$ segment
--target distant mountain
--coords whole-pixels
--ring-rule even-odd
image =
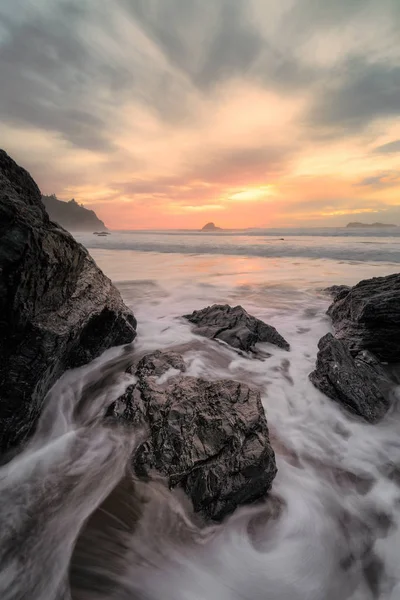
[[[42,196],[43,202],[51,220],[54,221],[69,231],[82,231],[107,230],[106,226],[97,216],[94,211],[87,209],[82,205],[78,204],[74,199],[68,202],[59,200],[54,194],[47,196]]]
[[[202,231],[214,231],[221,230],[221,228],[216,226],[215,225],[213,222],[208,222],[202,229]]]
[[[351,222],[345,227],[350,228],[390,228],[397,227],[397,225],[391,224],[387,224],[376,222],[378,223],[367,224],[359,222]]]

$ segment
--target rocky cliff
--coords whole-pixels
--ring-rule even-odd
[[[58,199],[53,195],[49,196],[42,196],[43,202],[50,219],[70,231],[84,231],[107,230],[104,222],[99,219],[94,211],[90,210],[79,204],[73,199],[67,203]]]
[[[39,419],[45,395],[64,371],[87,363],[111,346],[129,343],[135,338],[136,321],[109,280],[98,268],[85,249],[63,228],[50,220],[41,199],[40,193],[32,177],[0,150],[0,451],[4,452],[23,443]],[[275,455],[270,443],[267,422],[261,402],[260,391],[236,381],[207,381],[186,375],[183,358],[175,352],[156,352],[138,360],[127,346],[125,360],[134,364],[129,368],[136,381],[117,402],[108,407],[104,415],[97,415],[98,422],[109,418],[142,427],[147,433],[147,439],[132,458],[132,465],[138,477],[161,476],[171,488],[181,488],[192,501],[195,510],[208,519],[219,521],[239,506],[264,497],[270,488],[276,473]],[[255,351],[254,346],[258,341],[269,341],[289,349],[287,342],[272,328],[249,315],[240,307],[212,307],[201,314],[203,321],[222,322],[226,334],[221,339],[239,349]],[[108,367],[103,365],[97,378],[82,395],[90,397],[105,386],[104,377]],[[44,413],[36,434],[54,426]],[[51,397],[57,399],[56,386]]]
[[[0,151],[0,450],[6,450],[22,441],[35,423],[45,394],[56,380],[66,369],[78,366],[90,361],[111,346],[131,342],[136,334],[136,319],[124,304],[119,293],[96,265],[87,252],[67,231],[50,220],[43,203],[39,189],[29,174],[12,160],[4,151]]]

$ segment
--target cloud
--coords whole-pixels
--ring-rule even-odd
[[[140,223],[164,222],[164,215],[183,215],[182,223],[196,213],[229,212],[232,222],[244,222],[246,207],[257,211],[264,202],[266,215],[301,219],[301,211],[311,219],[319,212],[336,216],[341,210],[375,210],[377,202],[395,201],[395,190],[399,184],[395,161],[400,148],[398,126],[400,87],[400,3],[396,0],[338,0],[331,2],[308,0],[115,0],[106,3],[93,0],[15,0],[0,4],[0,132],[7,149],[35,175],[46,193],[57,192],[63,199],[73,196],[122,220],[130,211],[142,214]],[[341,203],[328,198],[323,190],[329,185]]]
[[[389,187],[400,186],[400,171],[389,171],[385,172],[382,172],[374,176],[367,177],[363,179],[356,184],[359,186],[363,186],[382,189]]]
[[[249,182],[258,183],[268,183],[276,174],[284,168],[294,151],[293,148],[280,147],[279,145],[267,145],[250,148],[243,148],[221,149],[205,157],[198,157],[194,160],[192,168],[192,177],[196,176],[207,182],[215,182],[234,185],[242,185]]]
[[[56,15],[35,14],[29,22],[21,23],[8,20],[8,37],[0,46],[0,79],[8,84],[0,86],[0,117],[10,122],[57,132],[72,144],[94,150],[105,151],[112,150],[113,145],[106,137],[106,122],[94,111],[88,98],[83,97],[83,88],[85,88],[85,65],[88,60],[88,53],[85,44],[70,32],[75,26],[81,15],[66,11],[68,5],[60,3]],[[62,22],[67,16],[69,23]]]
[[[394,141],[393,141],[377,147],[374,150],[375,153],[385,154],[388,153],[400,153],[400,140],[396,140]]]
[[[322,127],[331,131],[333,136],[347,134],[352,130],[361,130],[376,119],[400,116],[400,67],[383,64],[369,64],[362,58],[350,58],[344,67],[333,81],[316,99],[309,111],[309,120],[312,125]]]
[[[121,0],[121,4],[141,24],[145,31],[164,53],[172,65],[182,71],[197,88],[206,89],[228,77],[246,74],[251,68],[263,47],[263,37],[252,18],[246,0],[217,0],[207,3],[200,0],[167,0],[156,0],[151,3],[146,0]]]

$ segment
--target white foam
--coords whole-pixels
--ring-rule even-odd
[[[333,262],[282,259],[275,264],[259,259],[213,257],[211,264],[204,258],[153,254],[139,254],[99,251],[107,275],[124,282],[120,287],[125,300],[133,307],[140,326],[134,352],[138,355],[160,348],[179,348],[187,365],[186,375],[209,379],[232,378],[257,386],[261,391],[279,469],[266,507],[239,510],[221,527],[202,533],[192,524],[181,503],[171,496],[151,495],[138,528],[123,537],[121,565],[112,592],[105,590],[77,598],[124,600],[131,597],[158,600],[392,600],[400,597],[399,537],[400,511],[400,488],[395,474],[400,462],[400,416],[395,407],[380,425],[370,426],[351,416],[315,389],[307,378],[314,366],[318,339],[331,328],[325,312],[330,300],[317,289],[333,283],[355,283],[361,275],[384,274],[385,266],[340,264]],[[117,480],[128,458],[114,436],[104,432],[97,416],[132,380],[120,374],[103,386],[80,412],[85,424],[74,421],[75,408],[85,384],[101,376],[101,365],[118,362],[118,350],[83,370],[68,373],[52,394],[43,417],[42,442],[33,440],[30,455],[24,455],[30,467],[22,469],[13,462],[18,481],[36,489],[40,483],[29,475],[36,472],[40,453],[59,468],[53,480],[56,490],[68,471],[83,478],[78,514],[68,510],[69,495],[63,503],[63,525],[94,510],[115,479],[105,463],[108,451],[114,457]],[[227,346],[196,336],[181,315],[215,302],[240,303],[254,315],[275,326],[291,345],[290,353],[268,345],[261,347],[273,355],[264,362],[241,356]],[[83,426],[92,433],[85,453],[76,457],[68,436],[76,436]],[[96,572],[92,553],[100,552],[98,540],[88,552],[94,581],[100,582],[108,567]],[[2,590],[11,589],[16,576],[7,565],[0,578]],[[280,516],[263,521],[273,499],[281,506]],[[3,471],[0,491],[10,490],[9,472]],[[46,536],[59,544],[61,540],[47,528]],[[43,594],[29,595],[34,600],[44,598]],[[170,371],[162,379],[163,383],[175,373]],[[83,475],[85,468],[89,476],[85,486]],[[66,461],[59,460],[64,446]],[[10,593],[5,599],[23,597]],[[17,533],[22,521],[15,522]],[[181,531],[193,533],[185,537]]]

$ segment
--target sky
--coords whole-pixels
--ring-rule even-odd
[[[400,0],[0,0],[0,146],[31,173],[44,194],[54,193],[63,200],[74,199],[95,211],[108,227],[116,229],[198,228],[211,221],[224,228],[251,227],[341,226],[351,221],[400,223]]]

